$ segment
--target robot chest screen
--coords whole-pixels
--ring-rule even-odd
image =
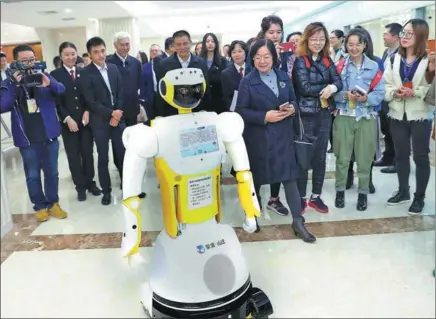
[[[179,137],[180,153],[181,157],[184,158],[202,155],[219,151],[219,143],[215,124],[196,127],[181,129]]]

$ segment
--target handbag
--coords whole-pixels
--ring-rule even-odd
[[[297,163],[301,169],[305,170],[309,170],[311,167],[311,163],[313,156],[314,148],[314,144],[317,138],[317,137],[309,135],[304,132],[304,128],[303,123],[300,116],[300,112],[298,112],[299,129],[299,133],[294,137],[294,141],[296,158]]]

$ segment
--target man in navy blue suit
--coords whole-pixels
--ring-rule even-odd
[[[142,71],[142,65],[136,58],[129,55],[130,47],[130,35],[125,32],[117,32],[114,37],[114,41],[115,53],[106,60],[107,62],[117,66],[122,79],[123,111],[123,116],[126,127],[132,126],[138,123],[137,118],[140,111],[139,98],[139,91],[141,83]],[[120,169],[119,160],[115,151],[113,153],[114,159],[114,163],[118,169]],[[145,192],[138,195],[141,199],[145,197]]]

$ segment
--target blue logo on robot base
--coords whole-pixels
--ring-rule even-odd
[[[204,245],[198,245],[196,248],[198,253],[202,254],[206,252],[206,250],[212,249],[218,246],[220,246],[226,244],[225,240],[223,239],[221,239],[215,242],[212,242],[208,244]]]

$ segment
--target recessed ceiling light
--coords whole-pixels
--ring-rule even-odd
[[[73,11],[69,8],[67,8],[63,11],[66,13],[70,13]]]

